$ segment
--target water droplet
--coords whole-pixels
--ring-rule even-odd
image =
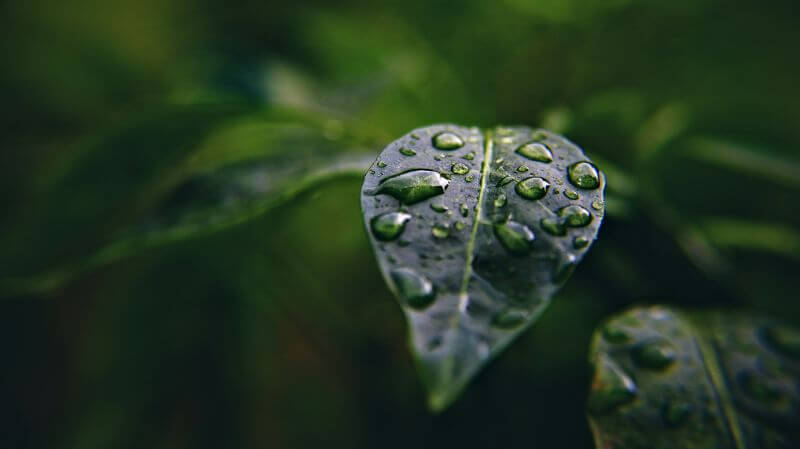
[[[501,165],[504,161],[504,158],[498,158],[493,162],[497,165]]]
[[[511,137],[503,137],[499,139],[499,142],[502,144],[512,144],[513,142],[513,138]]]
[[[408,268],[399,268],[391,271],[390,276],[396,285],[400,295],[411,308],[418,309],[423,309],[432,303],[435,297],[435,293],[432,283],[426,278],[420,275],[412,269]]]
[[[574,255],[568,254],[561,260],[560,264],[556,270],[553,279],[555,284],[561,284],[565,282],[570,277],[574,270],[577,264],[576,260]]]
[[[494,316],[491,322],[493,326],[503,329],[510,329],[515,328],[524,323],[528,317],[528,313],[526,310],[511,308],[500,313]]]
[[[387,241],[393,240],[399,236],[404,230],[407,221],[411,219],[411,215],[404,212],[390,212],[374,217],[371,221],[371,227],[374,235],[378,240]]]
[[[457,231],[461,231],[465,229],[466,225],[464,222],[458,221],[457,221],[454,226]]]
[[[573,239],[573,247],[576,249],[580,249],[584,248],[589,244],[589,240],[585,237],[581,236],[578,236]]]
[[[516,153],[526,158],[539,162],[550,163],[553,159],[552,151],[544,144],[539,142],[529,142],[517,148]]]
[[[563,208],[558,211],[559,217],[563,218],[566,225],[572,227],[582,227],[587,225],[591,222],[593,217],[589,211],[581,206],[571,205]]]
[[[529,169],[527,166],[523,165],[522,165],[517,168],[517,172],[523,173],[528,171]]]
[[[434,211],[438,213],[443,213],[449,210],[448,209],[444,204],[435,202],[431,202],[430,204],[430,208]]]
[[[417,154],[415,150],[405,147],[401,147],[399,151],[402,154],[406,156],[414,156]]]
[[[502,187],[510,183],[515,181],[515,178],[511,176],[505,176],[499,181],[497,185],[500,187]]]
[[[463,156],[464,159],[469,160],[473,160],[475,157],[475,152],[470,152]]]
[[[463,139],[455,133],[447,131],[438,133],[434,136],[432,140],[434,147],[441,150],[453,150],[462,147],[464,143]]]
[[[474,173],[470,173],[465,177],[465,181],[468,182],[470,182],[474,181],[475,177],[475,175]]]
[[[784,326],[771,326],[764,331],[764,336],[772,348],[786,356],[793,358],[800,359],[800,331]]]
[[[449,183],[440,173],[428,170],[413,170],[384,179],[376,190],[372,192],[366,192],[369,194],[387,194],[405,204],[413,204],[427,199],[437,195],[443,194]]]
[[[566,235],[566,228],[562,225],[560,220],[552,217],[545,217],[540,222],[540,227],[548,233],[555,236],[562,236]]]
[[[676,355],[672,346],[668,342],[662,341],[655,341],[646,343],[638,347],[634,350],[633,357],[637,364],[645,368],[656,370],[663,370],[672,364],[675,360]]]
[[[627,375],[615,364],[604,357],[599,360],[597,365],[588,401],[588,409],[594,413],[604,413],[609,412],[618,407],[631,401],[636,397],[637,391],[637,387],[631,378]]]
[[[526,226],[520,223],[512,221],[508,221],[504,223],[494,225],[494,231],[496,236],[504,247],[513,254],[518,255],[523,255],[530,251],[531,245],[535,238],[534,233]]]
[[[603,210],[603,206],[604,206],[603,202],[600,200],[594,200],[591,204],[592,208],[598,211],[599,211]]]
[[[494,204],[495,208],[499,208],[504,207],[507,203],[507,198],[505,194],[502,193],[498,195],[499,196],[495,199]]]
[[[463,203],[460,206],[460,212],[463,217],[468,217],[469,212],[469,208],[467,204]]]
[[[599,173],[596,167],[589,162],[583,161],[572,165],[568,169],[568,177],[571,183],[576,186],[583,189],[596,189],[599,185]]]
[[[439,239],[443,239],[449,237],[450,233],[450,225],[446,223],[436,223],[432,228],[432,234],[435,238]]]
[[[451,167],[451,170],[454,174],[461,175],[467,174],[469,171],[469,167],[464,164],[460,163],[453,163]]]
[[[515,190],[521,197],[531,200],[539,200],[545,196],[550,186],[549,182],[542,178],[538,177],[530,177],[517,183]]]
[[[499,127],[496,129],[496,133],[501,136],[507,136],[513,134],[513,129],[506,127]]]
[[[566,190],[565,189],[564,194],[568,199],[573,200],[578,200],[580,197],[578,193],[572,190]]]
[[[545,131],[541,130],[536,130],[531,133],[531,139],[534,141],[541,141],[546,139],[547,138],[547,134]]]
[[[378,161],[376,165],[380,168],[384,168],[388,165],[384,162],[382,161]]]
[[[771,385],[765,382],[761,375],[755,373],[743,372],[738,375],[738,382],[746,394],[757,401],[764,402],[774,402],[781,398],[781,392]]]
[[[676,427],[681,425],[686,421],[693,411],[693,406],[689,403],[678,400],[671,400],[664,408],[662,415],[664,422],[671,427]]]
[[[627,331],[623,328],[616,325],[612,323],[608,323],[603,327],[602,332],[603,338],[608,342],[614,344],[626,343],[630,341],[631,337]]]
[[[420,138],[418,134],[416,133],[412,133],[410,136],[411,138],[416,140]]]

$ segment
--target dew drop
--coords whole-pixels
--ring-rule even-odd
[[[376,165],[380,168],[384,168],[388,165],[384,162],[382,161],[378,161]]]
[[[465,181],[467,182],[471,182],[475,180],[475,176],[472,172],[465,177]]]
[[[549,182],[542,178],[538,177],[531,177],[521,181],[516,184],[515,191],[524,198],[531,200],[539,200],[545,196],[550,186]]]
[[[463,203],[460,206],[460,212],[463,217],[468,217],[469,213],[469,208],[467,204]]]
[[[498,141],[502,144],[512,144],[513,142],[513,138],[511,137],[501,137]]]
[[[502,187],[511,183],[515,181],[515,178],[511,176],[505,176],[497,183],[498,187]]]
[[[538,142],[529,142],[517,148],[516,153],[524,157],[534,161],[546,163],[552,162],[553,158],[552,152],[545,144]]]
[[[507,198],[505,194],[502,193],[498,195],[499,196],[495,199],[494,204],[495,208],[499,208],[504,207],[507,203]]]
[[[580,197],[580,195],[576,192],[572,190],[566,190],[565,189],[564,194],[568,199],[573,200],[578,200]]]
[[[413,132],[410,136],[411,138],[416,140],[420,138],[418,134],[414,133]]]
[[[556,236],[566,236],[566,229],[564,225],[558,219],[551,217],[547,217],[540,220],[540,225],[544,231],[545,231],[549,234]]]
[[[672,364],[675,360],[676,356],[672,345],[664,341],[656,341],[642,344],[634,350],[633,357],[637,364],[645,368],[653,370],[663,370]]]
[[[603,338],[608,342],[614,344],[626,343],[630,341],[631,337],[629,333],[623,328],[615,324],[611,323],[608,323],[603,327],[602,332]]]
[[[555,271],[553,279],[555,284],[563,284],[570,277],[574,270],[577,264],[576,259],[574,255],[568,254],[561,260],[560,264]]]
[[[469,167],[464,164],[460,163],[453,163],[451,167],[451,170],[454,174],[461,175],[467,174],[469,171]]]
[[[448,131],[444,131],[439,133],[434,136],[432,140],[434,147],[441,150],[454,150],[459,148],[463,146],[464,142],[462,138],[456,134]]]
[[[417,154],[415,150],[405,147],[401,147],[399,151],[402,154],[406,156],[414,156]]]
[[[528,171],[529,169],[527,166],[523,165],[522,165],[517,168],[517,172],[522,173],[524,173]]]
[[[588,400],[588,407],[591,412],[596,413],[607,413],[622,405],[632,401],[637,396],[637,387],[631,378],[626,374],[615,364],[606,358],[602,358],[598,363],[592,385],[590,394]]]
[[[603,203],[601,200],[596,200],[591,203],[592,208],[598,211],[602,211],[603,209],[604,204]]]
[[[465,229],[466,225],[464,222],[458,221],[457,221],[454,226],[457,231],[461,231]]]
[[[432,303],[435,297],[434,287],[428,279],[420,275],[411,268],[399,268],[391,271],[390,276],[396,285],[400,295],[410,307],[420,310],[426,307]]]
[[[435,238],[440,239],[444,239],[450,236],[450,225],[445,223],[436,223],[432,228],[432,234]]]
[[[568,177],[571,183],[576,186],[583,189],[596,189],[599,185],[599,173],[596,167],[590,163],[585,161],[583,161],[572,165],[568,169]]]
[[[404,212],[390,212],[374,217],[371,221],[372,232],[376,239],[384,241],[388,241],[396,239],[404,231],[407,221],[411,219],[411,215]]]
[[[563,208],[558,211],[559,217],[563,218],[566,225],[570,227],[581,227],[586,226],[591,222],[593,217],[589,211],[581,206],[571,205]]]
[[[585,237],[581,236],[578,236],[573,239],[573,247],[576,249],[580,249],[584,248],[589,244],[589,240]]]
[[[508,221],[494,226],[494,233],[504,247],[511,253],[517,255],[522,255],[528,253],[531,249],[531,245],[535,238],[534,234],[526,225],[513,221]]]
[[[470,152],[463,156],[464,159],[469,160],[473,160],[475,157],[475,152]]]
[[[375,191],[365,193],[370,194],[387,194],[405,204],[413,204],[435,196],[443,194],[449,183],[450,182],[438,172],[427,170],[413,170],[384,179]]]
[[[434,211],[438,213],[443,213],[448,211],[448,208],[444,204],[436,202],[431,202],[430,204],[430,208]]]
[[[511,308],[498,314],[493,317],[491,323],[492,325],[501,329],[512,329],[517,327],[524,323],[528,317],[528,312],[524,310],[515,308]]]

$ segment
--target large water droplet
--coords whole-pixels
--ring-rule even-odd
[[[411,219],[411,215],[404,212],[390,212],[374,217],[371,221],[371,227],[374,235],[378,240],[387,241],[393,240],[399,236],[404,230],[407,221]]]
[[[568,169],[568,177],[571,183],[576,186],[583,189],[596,189],[599,185],[599,173],[596,167],[590,163],[583,161],[572,165]]]
[[[517,183],[515,190],[521,197],[531,200],[539,200],[545,196],[550,186],[549,182],[542,178],[538,177],[529,177]]]
[[[558,211],[558,215],[562,218],[567,226],[574,227],[582,227],[588,225],[592,220],[592,215],[588,210],[580,206],[574,205],[563,207]]]
[[[432,234],[435,238],[440,239],[447,238],[450,234],[450,225],[445,223],[436,223],[432,228]]]
[[[517,255],[522,255],[528,253],[531,249],[531,244],[535,238],[534,233],[526,226],[520,223],[513,221],[508,221],[504,223],[495,225],[494,230],[496,236],[504,247],[511,253]]]
[[[545,217],[540,222],[540,226],[549,234],[556,236],[562,236],[566,235],[566,227],[557,218],[549,217]]]
[[[461,175],[467,174],[469,171],[469,167],[464,164],[460,163],[453,163],[451,167],[451,170],[454,174]]]
[[[662,341],[655,341],[646,343],[638,347],[634,350],[633,357],[637,364],[645,368],[656,370],[662,370],[671,365],[674,361],[676,356],[673,347],[668,342]]]
[[[454,150],[459,148],[463,146],[464,142],[462,138],[456,134],[448,131],[444,131],[439,133],[434,136],[432,140],[434,147],[441,150]]]
[[[518,327],[525,322],[528,316],[528,312],[522,309],[512,308],[500,313],[494,316],[491,322],[493,326],[503,329],[510,329]]]
[[[434,287],[428,279],[420,275],[411,268],[399,268],[391,271],[390,275],[397,287],[401,296],[409,306],[415,309],[423,309],[432,303],[435,297]]]
[[[627,375],[615,364],[604,357],[598,361],[588,401],[588,409],[594,413],[604,413],[609,412],[618,407],[631,401],[636,397],[637,391],[636,385],[631,378]]]
[[[414,156],[417,154],[415,150],[405,147],[401,147],[399,151],[402,154],[406,156]]]
[[[516,152],[522,156],[535,161],[549,163],[553,161],[553,155],[551,150],[544,144],[540,142],[529,142],[517,148]]]
[[[370,194],[387,194],[391,196],[405,204],[413,204],[443,193],[450,182],[438,172],[427,170],[414,170],[384,179],[374,192],[367,192]]]

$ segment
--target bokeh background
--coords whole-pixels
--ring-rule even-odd
[[[797,322],[800,261],[800,57],[800,6],[794,1],[649,0],[343,1],[34,0],[2,2],[1,11],[0,199],[0,448],[194,448],[593,447],[583,411],[591,372],[586,359],[592,330],[611,314],[633,304],[661,302],[686,307],[738,308]],[[375,266],[358,207],[359,176],[341,177],[273,203],[266,213],[247,213],[259,195],[230,189],[227,173],[291,163],[301,171],[284,172],[283,189],[309,169],[342,154],[376,153],[387,143],[412,128],[440,122],[485,126],[522,124],[552,128],[582,146],[609,176],[608,215],[595,246],[540,321],[476,378],[460,400],[442,415],[430,415],[407,348],[404,319]],[[123,236],[165,228],[201,208],[198,232],[177,233],[161,244],[118,247],[92,257]],[[215,212],[223,208],[235,224],[214,228]]]

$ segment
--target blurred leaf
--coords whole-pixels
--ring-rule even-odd
[[[764,318],[732,313],[679,312],[660,307],[631,309],[613,318],[594,334],[591,359],[595,372],[588,404],[590,421],[598,448],[649,449],[700,447],[731,448],[791,448],[800,444],[800,332]]]
[[[796,230],[781,224],[749,221],[733,218],[708,218],[700,220],[700,227],[710,242],[718,247],[761,251],[783,255],[790,258],[796,259],[800,258],[800,233]]]
[[[493,129],[483,134],[478,129],[449,125],[436,125],[414,130],[387,146],[366,176],[361,199],[364,218],[384,278],[400,301],[407,318],[412,347],[433,411],[443,410],[456,398],[469,380],[493,357],[536,320],[594,241],[602,220],[605,178],[587,159],[582,150],[556,133],[522,127]]]

